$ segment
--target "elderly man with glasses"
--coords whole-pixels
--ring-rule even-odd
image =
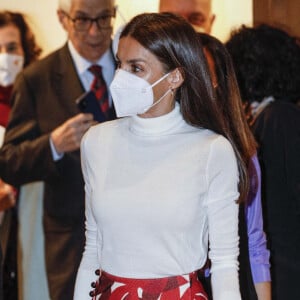
[[[81,172],[79,147],[82,137],[89,127],[94,124],[93,114],[80,112],[76,104],[76,99],[85,92],[91,90],[96,93],[94,82],[98,79],[97,90],[100,86],[103,96],[97,98],[101,110],[101,101],[107,101],[104,113],[106,121],[115,117],[111,99],[107,89],[114,75],[115,63],[110,47],[113,22],[115,15],[115,5],[113,0],[59,0],[58,17],[68,36],[68,41],[63,47],[25,69],[18,77],[15,83],[12,98],[12,112],[0,156],[1,177],[12,185],[17,186],[30,182],[39,181],[45,181],[43,222],[45,237],[46,267],[51,300],[72,300],[76,274],[84,248],[85,237],[84,230],[84,185]]]

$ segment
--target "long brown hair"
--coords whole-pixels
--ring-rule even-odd
[[[196,127],[209,129],[227,138],[231,143],[235,152],[238,164],[240,177],[239,189],[240,193],[239,201],[244,200],[248,192],[249,185],[246,159],[242,150],[239,146],[237,138],[231,130],[230,122],[234,121],[236,125],[244,126],[242,119],[238,112],[229,116],[235,119],[230,121],[228,114],[224,113],[224,108],[219,106],[212,84],[208,68],[199,38],[190,24],[181,17],[170,13],[145,13],[134,17],[125,27],[121,34],[120,38],[130,36],[140,43],[141,45],[155,55],[165,68],[165,73],[178,68],[185,80],[176,92],[176,99],[180,104],[181,112],[186,122]],[[229,110],[237,111],[237,105],[238,98],[234,98],[231,102],[227,104]]]
[[[26,21],[24,16],[20,13],[8,11],[0,11],[0,28],[5,26],[12,25],[16,26],[20,32],[22,47],[24,54],[24,67],[36,60],[37,60],[42,51],[40,47],[36,43],[35,38],[29,26]]]
[[[198,36],[203,46],[211,55],[214,63],[214,70],[210,70],[216,75],[216,85],[215,90],[216,94],[216,98],[223,113],[226,117],[227,122],[228,138],[234,140],[237,148],[236,152],[247,165],[248,173],[252,178],[256,178],[255,174],[255,170],[251,159],[256,153],[257,144],[247,122],[243,107],[238,85],[231,57],[228,52],[225,46],[216,38],[204,33],[198,33]],[[257,182],[252,180],[246,185],[251,187],[251,191],[255,191],[257,188]],[[244,169],[240,168],[240,176],[243,176],[248,182],[248,176],[243,173]]]

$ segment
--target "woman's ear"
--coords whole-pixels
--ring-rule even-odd
[[[167,77],[171,88],[172,90],[176,89],[181,86],[184,81],[183,75],[179,69],[180,68],[176,68],[176,69],[172,71],[168,77]]]

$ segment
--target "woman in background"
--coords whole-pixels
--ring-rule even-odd
[[[10,107],[9,101],[15,79],[18,74],[23,68],[37,59],[42,50],[36,45],[34,37],[23,15],[19,13],[7,11],[0,11],[0,122],[2,138],[9,119]],[[16,198],[14,188],[6,184],[0,179],[0,197],[1,225],[0,231],[1,235],[1,244],[4,255],[3,269],[4,273],[4,300],[17,299],[17,259],[16,255],[17,243],[17,215],[15,206]]]
[[[266,25],[262,25],[252,28],[243,26],[233,33],[226,45],[232,58],[243,101],[248,104],[250,116],[249,120],[255,137],[259,144],[258,155],[262,170],[262,200],[265,228],[268,239],[271,256],[272,300],[300,299],[300,287],[299,283],[300,273],[300,141],[300,109],[297,103],[300,98],[300,47],[296,39],[280,29]]]
[[[256,143],[252,134],[247,124],[243,111],[242,105],[232,62],[231,58],[225,46],[216,38],[204,33],[197,33],[204,48],[204,52],[208,62],[213,84],[220,107],[224,107],[235,98],[239,98],[240,107],[238,108],[243,118],[244,127],[237,127],[239,123],[231,122],[232,129],[235,133],[237,143],[247,156],[252,156],[248,164],[249,175],[251,180],[249,194],[245,203],[241,204],[239,228],[240,236],[240,257],[239,255],[240,268],[239,272],[241,293],[243,300],[251,299],[266,300],[271,300],[270,273],[269,252],[266,246],[266,238],[263,229],[263,224],[261,202],[261,172],[256,153]]]

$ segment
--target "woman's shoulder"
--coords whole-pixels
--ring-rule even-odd
[[[221,157],[230,156],[230,157],[234,156],[234,151],[232,146],[230,142],[227,138],[222,135],[215,132],[209,129],[200,129],[193,133],[198,137],[196,137],[199,150],[200,151],[206,153],[209,157],[214,156]]]
[[[199,136],[200,135],[210,143],[208,144],[210,144],[215,147],[225,147],[226,145],[229,146],[231,145],[227,138],[222,135],[215,132],[209,129],[203,129],[199,132]]]

